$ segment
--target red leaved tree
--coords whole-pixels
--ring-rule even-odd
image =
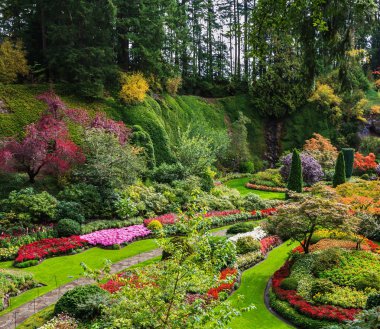
[[[36,176],[42,172],[51,173],[64,172],[70,169],[73,164],[85,162],[85,158],[80,148],[69,139],[68,132],[65,123],[53,117],[53,115],[45,115],[37,122],[26,127],[25,138],[21,141],[11,138],[4,142],[0,150],[0,166],[3,170],[11,172],[23,172],[28,174],[30,183],[34,183]]]

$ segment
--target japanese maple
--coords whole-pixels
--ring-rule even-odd
[[[26,127],[25,136],[23,140],[19,141],[14,138],[11,138],[4,142],[0,151],[0,166],[3,170],[8,171],[23,172],[28,174],[30,183],[34,183],[35,177],[43,171],[51,173],[62,172],[68,171],[73,164],[84,162],[85,158],[80,148],[73,142],[69,139],[67,127],[63,121],[58,120],[51,115],[44,115],[37,123],[31,124]]]
[[[356,152],[355,155],[354,164],[354,168],[358,170],[363,171],[372,170],[376,168],[378,164],[376,162],[376,157],[374,153],[369,153],[369,155],[365,156],[362,154],[358,152]]]

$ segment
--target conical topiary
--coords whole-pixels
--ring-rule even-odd
[[[340,152],[338,156],[335,168],[335,171],[333,179],[333,186],[334,188],[341,184],[344,184],[346,181],[346,172],[345,165],[344,156],[343,152]]]
[[[288,190],[290,190],[298,193],[302,193],[303,182],[302,169],[302,165],[300,156],[299,152],[295,149],[293,150],[291,167],[287,186]]]
[[[346,178],[350,178],[351,177],[353,172],[354,158],[355,149],[351,148],[342,148],[345,164]]]

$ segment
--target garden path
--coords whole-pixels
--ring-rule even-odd
[[[80,278],[71,282],[45,294],[27,303],[0,317],[0,329],[11,329],[17,326],[37,312],[38,312],[50,305],[55,303],[65,292],[77,286],[87,284],[92,282],[91,279],[85,278]],[[128,258],[116,263],[111,266],[111,273],[116,273],[121,271],[124,269],[137,264],[158,256],[162,254],[160,249],[156,249],[151,251],[142,253],[138,255]]]

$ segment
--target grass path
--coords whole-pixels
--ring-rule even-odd
[[[251,179],[247,178],[240,178],[238,179],[234,179],[226,182],[225,185],[229,187],[230,188],[234,188],[238,190],[242,195],[245,195],[249,193],[253,193],[258,195],[259,196],[264,199],[279,199],[284,200],[285,198],[285,193],[280,192],[276,192],[264,191],[250,189],[245,186],[249,181]]]
[[[293,328],[280,320],[267,309],[264,302],[264,294],[267,283],[276,270],[280,268],[287,258],[288,252],[294,248],[297,244],[284,243],[270,252],[264,261],[244,272],[242,276],[241,286],[239,288],[229,299],[233,306],[237,308],[246,307],[253,304],[256,308],[254,310],[244,313],[241,317],[235,318],[231,323],[229,327],[239,329],[243,328],[256,329],[286,329]],[[243,301],[239,297],[239,295],[244,297]]]
[[[114,263],[157,248],[154,239],[147,239],[134,242],[119,250],[108,250],[95,247],[78,254],[51,258],[45,260],[39,265],[23,269],[17,269],[12,267],[13,261],[0,263],[0,268],[8,268],[17,271],[23,271],[33,273],[36,281],[44,284],[45,286],[29,290],[22,294],[11,298],[11,306],[0,313],[0,315],[6,314],[19,306],[53,290],[61,286],[77,279],[83,276],[83,269],[80,264],[83,262],[91,268],[98,269],[103,267],[106,259],[110,260]]]

